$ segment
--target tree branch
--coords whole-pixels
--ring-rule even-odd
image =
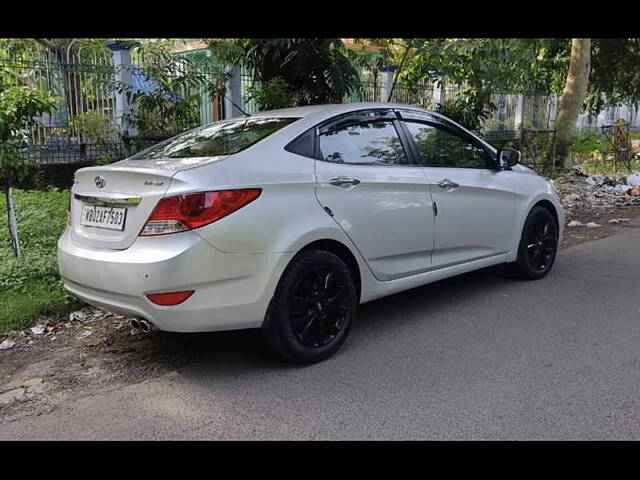
[[[38,43],[42,45],[46,48],[53,52],[57,51],[57,47],[54,43],[47,39],[41,38],[35,38],[34,40]]]

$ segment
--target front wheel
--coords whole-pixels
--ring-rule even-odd
[[[537,205],[530,212],[525,222],[519,246],[517,260],[512,266],[516,274],[522,278],[532,280],[542,278],[548,274],[554,263],[557,254],[558,242],[558,231],[554,217],[548,209]]]
[[[283,274],[268,310],[262,330],[268,345],[280,356],[297,363],[314,363],[325,359],[334,354],[345,341],[354,318],[357,305],[357,292],[351,273],[345,262],[332,253],[322,250],[309,250],[300,253],[292,261]]]

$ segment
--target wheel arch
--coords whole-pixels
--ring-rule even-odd
[[[358,301],[359,303],[361,296],[362,281],[360,268],[357,259],[351,250],[345,245],[337,240],[329,239],[321,239],[311,242],[300,249],[298,253],[313,249],[329,251],[337,256],[344,261],[351,272],[356,286]]]
[[[548,210],[552,215],[554,219],[556,226],[556,230],[559,234],[560,230],[560,226],[558,213],[553,203],[546,199],[542,199],[537,202],[533,205],[529,211],[529,214],[535,207],[539,206],[544,208]]]

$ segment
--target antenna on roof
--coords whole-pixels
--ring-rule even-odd
[[[225,97],[232,105],[234,107],[242,113],[244,117],[250,117],[250,115],[248,114],[234,102],[233,101],[230,97],[225,94]]]

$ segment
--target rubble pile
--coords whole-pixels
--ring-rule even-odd
[[[622,175],[587,175],[581,167],[576,167],[575,169],[558,177],[555,181],[556,188],[566,212],[568,220],[589,216],[595,211],[619,207],[626,208],[636,205],[640,205],[640,172],[634,172],[628,176]]]
[[[129,319],[125,316],[113,314],[91,306],[87,305],[79,310],[70,313],[68,317],[59,317],[55,316],[40,319],[35,326],[23,330],[13,331],[1,337],[0,350],[8,350],[17,345],[28,346],[32,345],[37,338],[56,340],[58,334],[72,328],[75,333],[81,332],[76,336],[77,340],[87,339],[85,345],[89,346],[108,345],[112,340],[113,334],[121,330],[129,331]],[[137,335],[138,331],[131,331],[130,335]]]

